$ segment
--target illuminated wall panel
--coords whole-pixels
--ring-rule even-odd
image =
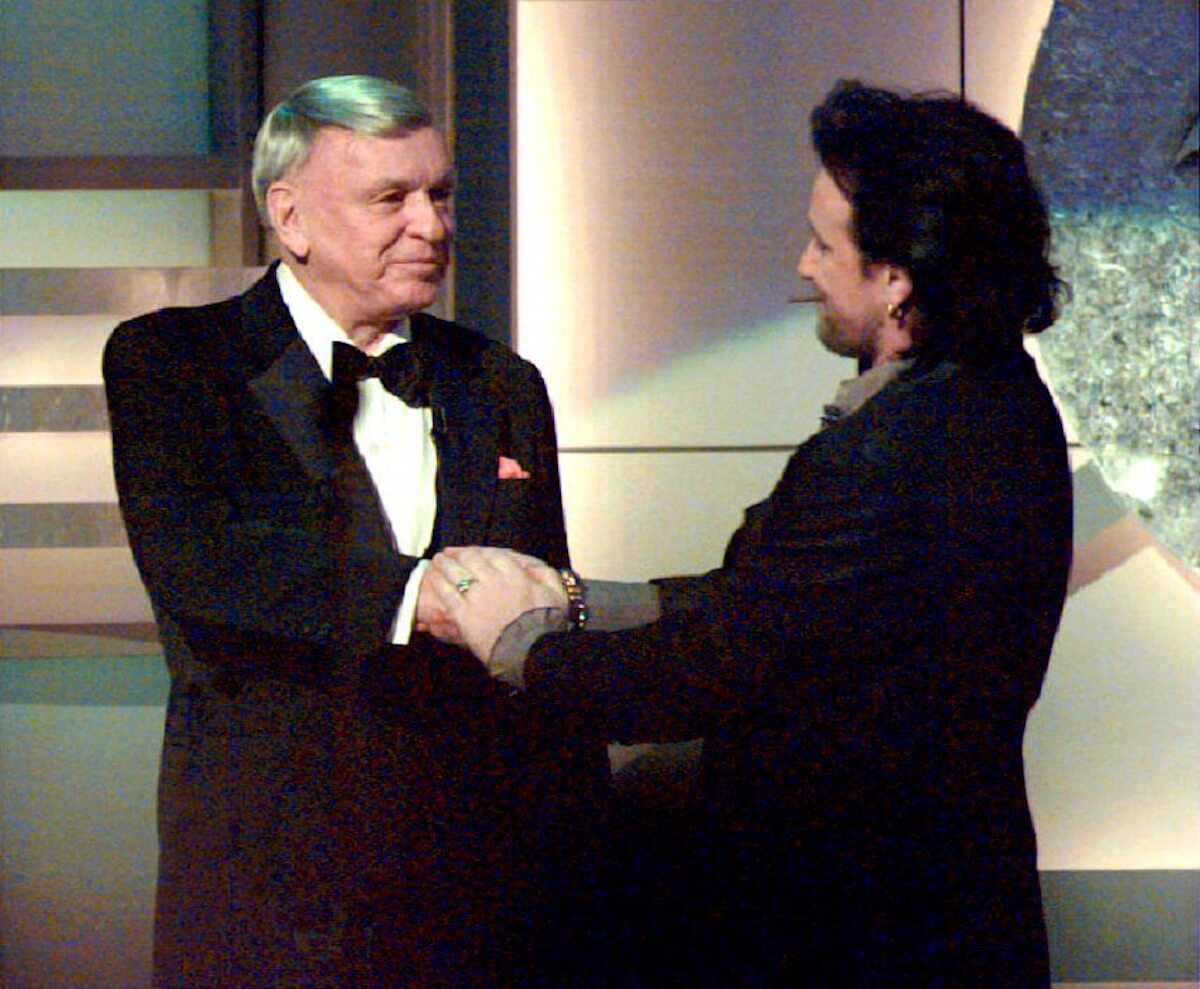
[[[970,0],[965,5],[964,37],[966,95],[1009,126],[1019,132],[1028,76],[1053,4],[1053,0]]]
[[[71,626],[148,623],[152,621],[150,608],[128,549],[121,547],[108,548],[77,547],[65,549],[46,548],[42,549],[6,548],[0,556],[0,578],[6,590],[0,609],[0,625]]]
[[[703,572],[720,565],[728,536],[741,523],[743,507],[767,496],[782,471],[788,452],[763,450],[719,454],[694,452],[567,454],[561,457],[562,478],[572,558],[592,577],[607,579],[645,579],[659,575]],[[725,478],[714,476],[714,466],[731,475]]]
[[[210,264],[209,194],[204,190],[0,191],[0,209],[5,221],[0,224],[0,268],[110,268],[152,266],[202,266]]]
[[[121,317],[112,313],[74,316],[0,315],[0,387],[58,385],[101,385],[100,359],[105,341]]]
[[[958,79],[958,4],[952,0],[901,5],[885,0],[735,4],[668,0],[613,2],[516,1],[517,155],[517,344],[547,375],[564,446],[792,444],[810,433],[836,379],[852,372],[848,364],[827,357],[813,339],[812,314],[784,301],[799,288],[794,269],[805,240],[804,216],[813,167],[806,141],[810,106],[840,77],[858,75],[886,83],[952,86]]]
[[[116,505],[116,492],[112,472],[111,442],[108,433],[95,431],[72,433],[18,432],[8,433],[0,432],[0,505],[107,502]]]

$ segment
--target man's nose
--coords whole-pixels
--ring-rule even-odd
[[[410,233],[432,242],[440,242],[447,239],[452,229],[452,222],[445,207],[431,197],[429,193],[421,191],[410,197],[410,214],[408,229]]]
[[[812,262],[813,242],[811,239],[806,245],[801,255],[797,265],[797,273],[803,278],[807,279],[812,277],[813,271]]]

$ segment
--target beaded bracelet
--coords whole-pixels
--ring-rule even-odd
[[[577,573],[569,568],[560,568],[559,573],[567,598],[567,615],[569,631],[575,632],[584,630],[588,619],[588,614],[585,585]]]

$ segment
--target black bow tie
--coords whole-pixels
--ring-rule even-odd
[[[378,377],[385,388],[412,407],[430,406],[429,385],[425,361],[418,346],[412,343],[396,345],[378,357],[371,357],[352,345],[342,342],[333,342],[332,379],[335,386],[342,386],[371,377]]]

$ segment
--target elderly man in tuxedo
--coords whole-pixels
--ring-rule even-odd
[[[1059,282],[1048,260],[1048,218],[1017,137],[978,109],[947,94],[912,97],[849,83],[837,86],[812,115],[813,139],[822,164],[808,206],[810,237],[798,269],[816,288],[821,342],[860,366],[828,407],[823,429],[797,448],[771,496],[749,509],[720,566],[707,574],[618,587],[593,582],[567,589],[538,562],[494,549],[451,549],[434,560],[435,583],[464,639],[497,676],[526,690],[526,698],[562,719],[589,719],[623,742],[704,738],[696,864],[701,892],[679,906],[692,913],[692,952],[702,958],[689,986],[1043,988],[1050,982],[1033,831],[1024,785],[1021,744],[1026,717],[1038,694],[1062,608],[1071,553],[1071,483],[1060,420],[1021,340],[1053,323]],[[573,610],[578,625],[589,607],[594,613],[583,636],[561,632]]]
[[[424,631],[440,617],[424,587],[432,551],[454,543],[494,543],[568,566],[552,413],[540,375],[505,347],[420,311],[434,301],[450,260],[454,176],[444,140],[412,93],[385,80],[345,75],[315,80],[299,88],[266,118],[255,141],[253,183],[261,218],[275,234],[282,257],[248,293],[211,306],[154,312],[118,326],[103,357],[118,491],[133,553],[153,605],[171,680],[159,793],[160,852],[154,966],[156,987],[502,986],[518,979],[529,926],[555,910],[543,866],[522,852],[532,835],[576,833],[572,811],[602,799],[603,746],[585,752],[509,709],[508,691],[490,681],[467,653],[436,641]]]

